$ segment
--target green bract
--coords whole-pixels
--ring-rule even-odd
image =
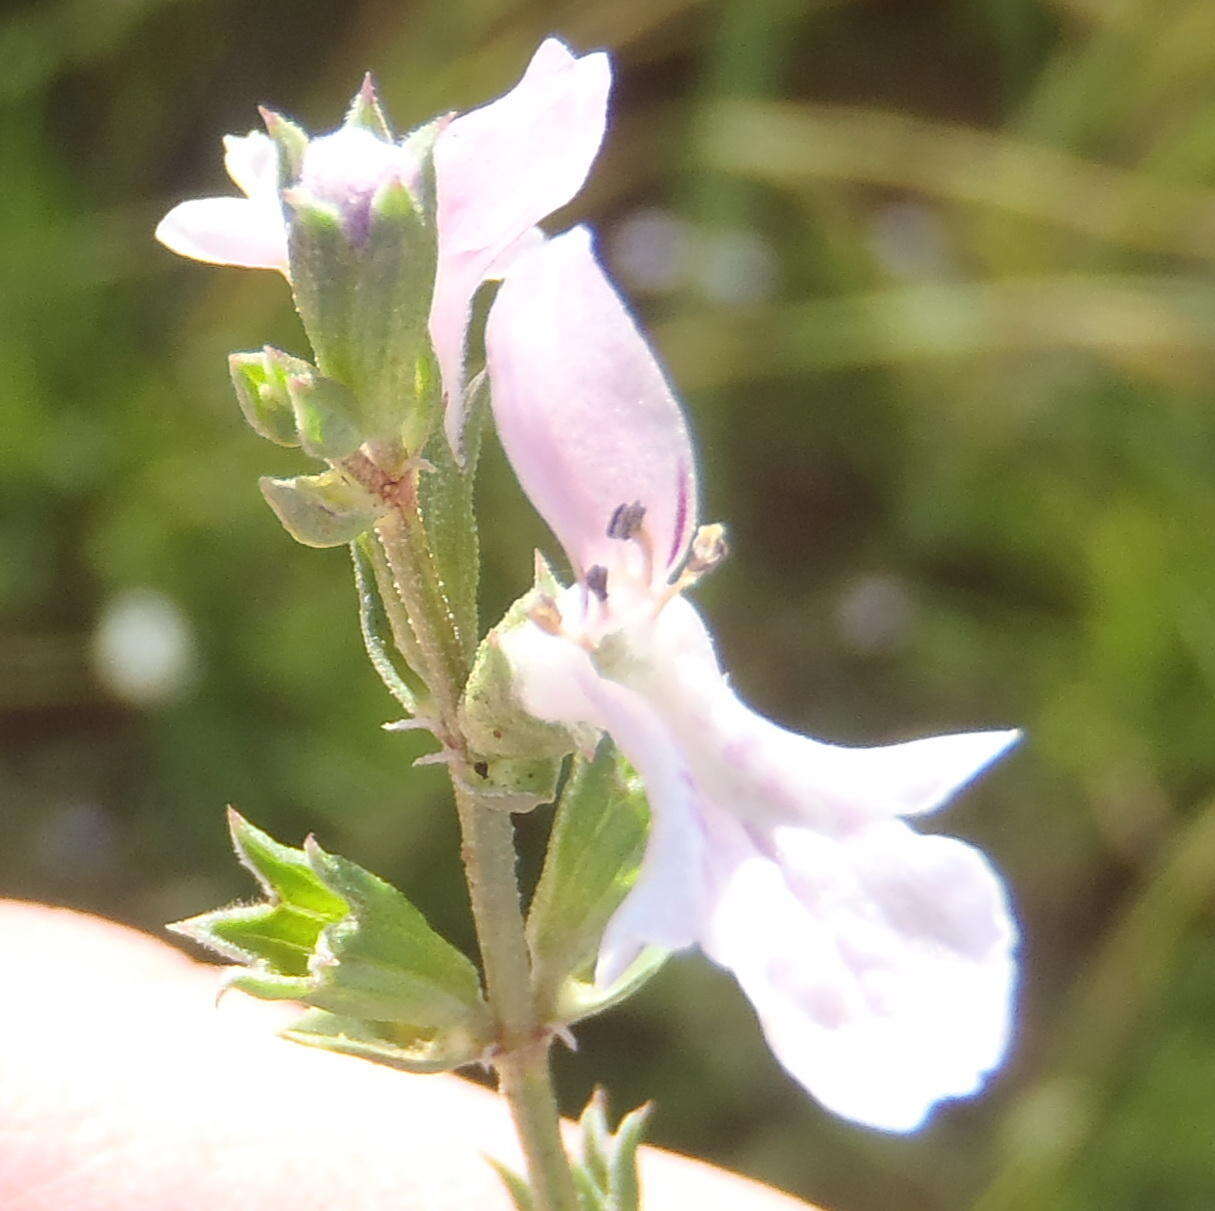
[[[315,475],[281,479],[263,476],[258,482],[264,497],[289,533],[304,545],[322,548],[347,544],[369,529],[386,510],[383,502],[335,469]]]
[[[348,860],[328,853],[309,838],[302,850],[283,846],[231,811],[230,823],[237,854],[258,880],[268,900],[264,904],[231,906],[169,927],[242,964],[230,975],[229,984],[261,998],[297,1000],[315,1009],[287,1030],[288,1037],[332,1050],[348,1052],[411,1070],[432,1071],[474,1061],[491,1045],[492,1021],[482,998],[479,979],[470,961],[430,928],[422,916],[399,891]]]
[[[642,782],[606,737],[592,759],[576,756],[557,811],[542,872],[526,922],[538,1003],[552,1021],[570,1022],[604,1010],[628,996],[657,970],[666,956],[662,951],[646,951],[615,985],[602,990],[584,976],[597,953],[605,927],[635,881],[644,851],[649,827],[649,811]]]

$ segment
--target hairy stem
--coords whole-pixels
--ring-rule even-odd
[[[479,804],[472,792],[455,782],[456,798],[463,838],[463,855],[486,980],[488,1000],[498,1022],[500,1051],[494,1059],[500,1090],[508,1103],[522,1146],[538,1211],[577,1211],[577,1197],[560,1134],[557,1107],[549,1069],[550,1038],[537,1016],[516,877],[513,826],[508,812]]]
[[[369,461],[352,462],[345,468],[394,507],[375,527],[395,593],[408,621],[411,642],[399,643],[426,683],[435,707],[440,741],[452,751],[450,769],[462,835],[462,853],[485,977],[487,999],[498,1026],[498,1049],[492,1061],[522,1144],[537,1211],[578,1211],[578,1199],[560,1133],[560,1123],[549,1067],[550,1037],[538,1016],[517,881],[513,825],[509,813],[481,801],[461,776],[466,755],[456,710],[469,670],[467,652],[445,594],[418,505],[415,472],[399,480],[388,479]]]

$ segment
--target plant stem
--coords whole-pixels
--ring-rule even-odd
[[[440,582],[414,496],[378,522],[376,528],[400,599],[403,604],[417,644],[417,653],[424,667],[418,670],[427,684],[447,733],[441,740],[450,746],[456,733],[456,707],[468,671],[462,647]]]
[[[537,1211],[578,1211],[578,1198],[560,1135],[560,1123],[549,1067],[550,1040],[537,1012],[517,880],[513,825],[509,812],[480,801],[461,776],[463,748],[456,708],[469,671],[465,650],[446,599],[417,502],[415,481],[396,483],[392,511],[377,524],[377,533],[416,646],[414,653],[439,715],[440,742],[453,749],[450,770],[462,836],[462,854],[484,972],[487,998],[498,1027],[498,1050],[492,1061],[522,1145]]]
[[[517,888],[513,826],[508,812],[478,804],[473,793],[453,778],[463,838],[463,855],[486,980],[488,999],[499,1026],[500,1053],[494,1058],[500,1089],[509,1106],[524,1152],[537,1211],[577,1211],[578,1200],[560,1134],[557,1108],[549,1067],[550,1041],[536,1013],[529,958]]]

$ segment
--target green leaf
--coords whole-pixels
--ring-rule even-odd
[[[606,1095],[602,1087],[595,1087],[579,1121],[582,1150],[583,1164],[600,1190],[607,1190],[609,1177],[608,1173],[611,1138],[606,1115]]]
[[[351,549],[359,607],[360,630],[368,657],[386,687],[396,700],[412,715],[417,713],[418,706],[415,694],[399,672],[389,652],[385,637],[391,627],[378,587],[374,569],[371,563],[374,539],[371,535],[365,535],[351,544]]]
[[[653,1106],[651,1102],[628,1113],[621,1122],[614,1137],[608,1186],[612,1211],[640,1211],[640,1201],[641,1195],[637,1162],[637,1151],[641,1143]]]
[[[395,580],[382,547],[376,534],[373,530],[357,539],[360,550],[372,572],[375,590],[397,651],[403,656],[410,668],[417,670],[425,666],[416,635],[404,612],[404,607],[389,610],[388,602],[396,602],[399,596]]]
[[[357,402],[349,390],[337,381],[323,377],[310,369],[305,373],[291,373],[287,378],[287,387],[300,443],[305,452],[317,458],[335,462],[353,453],[362,444],[363,436],[357,413]]]
[[[321,548],[347,544],[369,529],[385,510],[384,503],[334,469],[315,475],[281,479],[261,477],[258,487],[288,533],[304,545]]]
[[[529,1186],[526,1179],[494,1158],[487,1155],[486,1159],[504,1183],[517,1211],[536,1211],[536,1205]]]
[[[609,1130],[605,1094],[601,1088],[596,1087],[579,1121],[582,1162],[571,1165],[583,1211],[639,1211],[640,1190],[637,1171],[637,1152],[653,1105],[648,1104],[631,1112],[623,1118],[614,1134]]]
[[[421,914],[400,891],[346,859],[327,853],[310,839],[304,845],[310,863],[328,887],[350,905],[349,915],[324,930],[311,966],[315,982],[308,1003],[339,1015],[350,1015],[377,1021],[399,1021],[427,1030],[487,1020],[478,974],[468,959],[432,929]]]
[[[422,454],[434,469],[419,477],[419,505],[444,591],[468,658],[472,660],[479,636],[478,591],[480,552],[474,500],[475,481],[489,393],[482,380],[470,390],[468,419],[464,432],[464,465],[456,462],[441,426],[433,433]],[[437,380],[429,389],[438,392]]]
[[[312,1047],[355,1056],[403,1071],[422,1073],[444,1071],[478,1061],[485,1052],[485,1040],[451,1031],[428,1035],[398,1024],[372,1022],[332,1014],[322,1010],[310,1010],[282,1032],[283,1037]]]
[[[392,142],[392,133],[378,98],[372,75],[369,71],[365,76],[361,88],[351,101],[343,125],[357,127],[368,131],[377,137],[387,142]]]
[[[609,1202],[606,1190],[599,1186],[594,1177],[584,1165],[572,1161],[570,1168],[579,1201],[579,1211],[614,1211]]]
[[[325,852],[310,838],[301,851],[280,844],[233,812],[230,817],[233,839],[242,862],[254,873],[269,903],[232,906],[169,927],[247,966],[231,973],[229,984],[266,999],[295,999],[333,1016],[312,1016],[292,1027],[313,1045],[348,1051],[418,1071],[452,1067],[481,1057],[492,1036],[492,1019],[482,998],[477,973],[468,959],[432,930],[423,917],[398,890],[348,860]]]
[[[583,968],[595,955],[606,924],[636,879],[648,835],[649,812],[642,782],[608,738],[603,738],[592,761],[578,754],[558,807],[541,876],[528,914],[527,933],[541,1005],[555,1013],[566,979]]]

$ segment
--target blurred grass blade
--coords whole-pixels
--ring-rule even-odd
[[[1170,968],[1180,943],[1210,905],[1215,883],[1215,805],[1213,801],[1169,844],[1136,899],[1108,935],[1095,958],[1073,986],[1067,1011],[1058,1016],[1051,1057],[1036,1067],[1047,1076],[1025,1092],[1010,1113],[1006,1163],[984,1195],[977,1202],[973,1211],[1020,1211],[1027,1207],[1050,1206],[1070,1165],[1081,1158],[1122,1067],[1122,1059],[1141,1024],[1168,993]]]
[[[1041,350],[1091,351],[1132,370],[1174,373],[1177,357],[1215,354],[1215,293],[1201,280],[1169,277],[1066,275],[971,283],[931,283],[740,314],[720,311],[684,313],[660,327],[659,341],[668,359],[679,368],[681,385],[688,390],[742,384],[766,373],[776,376],[805,371]]]
[[[1158,180],[1145,173],[1109,167],[1048,147],[959,125],[884,110],[824,104],[734,100],[716,103],[707,111],[699,156],[706,167],[799,191],[812,182],[834,180],[909,190],[945,201],[978,204],[1004,210],[1128,248],[1183,255],[1208,260],[1215,258],[1215,192]]]

